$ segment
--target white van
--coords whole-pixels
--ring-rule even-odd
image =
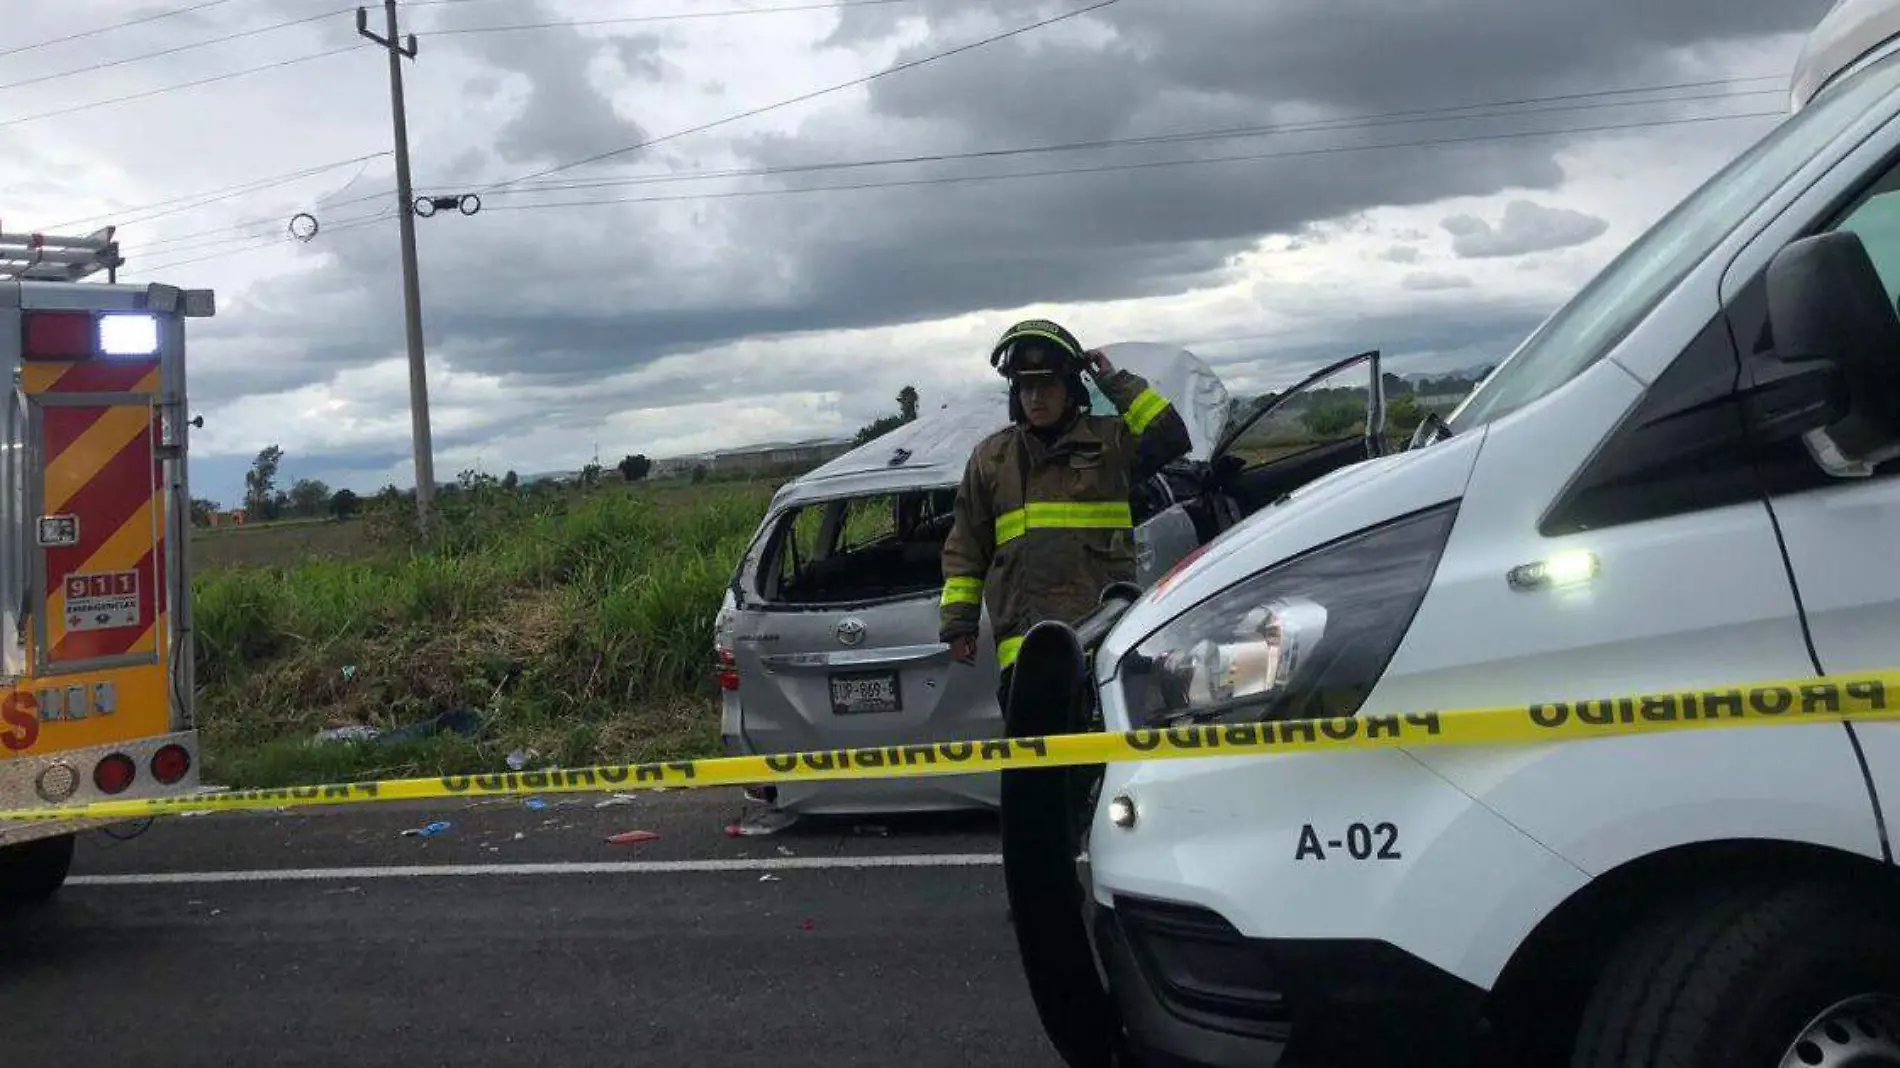
[[[1008,719],[1013,735],[1082,729],[1097,714],[1108,729],[1516,705],[1891,668],[1900,663],[1900,36],[1900,0],[1842,0],[1814,31],[1794,78],[1793,114],[1658,222],[1510,355],[1447,421],[1403,451],[1339,471],[1250,516],[1138,600],[1108,605],[1073,636],[1046,625],[1025,642]],[[1025,966],[1048,1035],[1073,1065],[1480,1064],[1590,1068],[1778,1068],[1900,1064],[1900,884],[1887,809],[1900,809],[1900,724],[1811,724],[1508,747],[1113,763],[1078,783],[1063,772],[1008,772],[1002,797],[1006,877]]]
[[[954,496],[974,445],[1007,424],[1006,392],[1000,386],[994,397],[935,410],[785,485],[775,496],[735,574],[716,622],[714,642],[722,689],[722,745],[729,756],[998,737],[1003,718],[995,697],[1000,677],[986,611],[976,668],[955,663],[938,637],[942,542],[948,533]],[[1139,583],[1145,585],[1234,522],[1244,510],[1275,499],[1294,485],[1384,451],[1384,393],[1378,352],[1361,353],[1322,369],[1291,389],[1259,400],[1239,418],[1230,420],[1230,397],[1218,374],[1186,348],[1152,342],[1105,345],[1111,363],[1142,375],[1184,415],[1193,445],[1188,455],[1142,486],[1134,503]],[[998,776],[991,774],[898,780],[769,785],[750,793],[778,813],[831,815],[987,808],[998,804]],[[1318,436],[1281,417],[1324,386],[1364,406],[1362,417],[1345,429]],[[1094,412],[1115,410],[1091,383]]]

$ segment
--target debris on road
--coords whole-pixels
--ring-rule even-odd
[[[402,836],[432,837],[448,831],[452,825],[449,821],[435,821],[423,827],[406,829],[401,832]]]
[[[794,851],[788,847],[782,845],[777,847],[777,851],[781,856],[790,857],[795,856]]]
[[[875,824],[860,824],[853,827],[851,832],[855,835],[865,835],[883,837],[889,837],[889,828],[883,825]]]
[[[643,830],[634,830],[619,833],[608,837],[606,841],[611,844],[636,844],[656,840],[662,837],[654,832]]]
[[[615,794],[608,798],[597,802],[594,807],[598,809],[619,805],[636,803],[639,799],[637,795],[627,794]]]
[[[774,834],[794,824],[797,818],[794,814],[779,811],[767,810],[748,815],[727,825],[725,832],[728,836],[735,837],[761,836]]]
[[[761,882],[775,882],[780,881],[779,877],[769,872],[762,875],[759,880]]]
[[[809,917],[800,921],[800,929],[807,932],[815,930],[815,921]]]
[[[531,810],[538,811],[546,809],[549,805],[545,799],[538,797],[531,797],[524,803],[527,808]]]
[[[353,724],[328,729],[318,732],[313,741],[317,745],[345,742],[363,742],[372,741],[380,737],[382,732],[373,726],[358,724]]]
[[[346,724],[321,731],[312,739],[315,745],[374,742],[381,746],[431,737],[445,732],[471,738],[479,731],[480,723],[476,716],[466,711],[450,711],[422,721],[386,731],[368,724]]]

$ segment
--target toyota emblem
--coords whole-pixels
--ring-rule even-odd
[[[863,622],[855,618],[847,618],[837,625],[835,632],[839,641],[846,646],[857,646],[863,641],[866,634],[866,628]]]

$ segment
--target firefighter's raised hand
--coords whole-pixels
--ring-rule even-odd
[[[1088,350],[1084,355],[1087,368],[1092,376],[1099,380],[1112,374],[1115,370],[1105,355],[1099,350]]]
[[[955,661],[969,665],[974,665],[976,661],[978,640],[976,635],[960,635],[950,640],[950,648],[951,656]]]

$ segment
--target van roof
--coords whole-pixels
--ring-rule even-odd
[[[1900,0],[1838,0],[1810,33],[1797,60],[1791,83],[1790,110],[1799,111],[1819,92],[1867,56],[1900,35]]]
[[[775,497],[774,507],[856,494],[953,487],[959,483],[972,450],[985,437],[1009,425],[1004,391],[999,385],[994,394],[956,401],[921,416],[784,485]],[[1230,397],[1213,369],[1184,347],[1152,343],[1121,343],[1101,347],[1113,366],[1138,372],[1185,414],[1194,444],[1190,458],[1207,459],[1225,426]]]

